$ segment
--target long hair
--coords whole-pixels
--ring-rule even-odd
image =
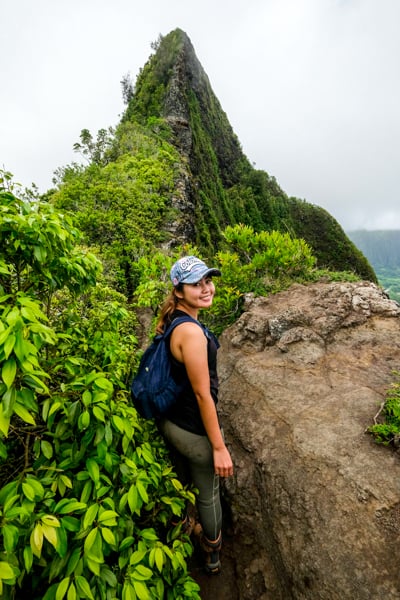
[[[183,291],[183,284],[179,284],[172,289],[166,298],[161,307],[159,317],[156,328],[156,333],[161,334],[165,329],[166,324],[171,320],[171,317],[176,308],[179,299],[176,295],[176,291]]]

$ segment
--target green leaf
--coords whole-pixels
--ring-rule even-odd
[[[134,570],[132,574],[133,579],[137,580],[142,581],[150,579],[153,575],[153,573],[151,569],[142,564],[138,564]]]
[[[102,567],[102,578],[110,587],[114,588],[118,585],[118,581],[116,576],[110,569]]]
[[[132,546],[135,540],[133,536],[128,536],[122,540],[119,546],[119,551],[120,553],[129,548]]]
[[[100,514],[99,513],[98,522],[101,524],[109,526],[117,525],[117,523],[116,519],[119,515],[115,511],[109,510],[105,510],[105,511]]]
[[[125,582],[122,589],[122,600],[137,600],[137,596],[135,591],[131,583],[125,581]]]
[[[66,573],[67,575],[71,575],[71,574],[76,572],[78,564],[81,559],[81,548],[78,546],[73,550],[68,562]]]
[[[84,430],[87,429],[90,424],[90,414],[88,410],[84,410],[79,417],[78,424],[80,430]]]
[[[140,600],[151,600],[152,597],[149,590],[146,585],[142,582],[141,581],[133,580],[133,586],[137,595],[139,599]]]
[[[100,478],[100,474],[99,467],[98,463],[93,459],[87,459],[86,463],[86,467],[92,480],[95,482],[93,483],[98,483]]]
[[[75,582],[77,590],[79,597],[86,598],[90,600],[95,600],[91,591],[90,586],[87,580],[83,576],[79,575],[75,577]]]
[[[65,530],[73,532],[78,532],[80,528],[80,520],[74,517],[70,516],[65,516],[61,518],[61,523]]]
[[[30,544],[33,554],[39,558],[41,557],[41,553],[43,544],[43,534],[42,527],[40,523],[38,523],[33,530],[30,537]]]
[[[106,423],[105,428],[105,438],[107,446],[110,446],[112,443],[113,436],[112,431],[112,429],[109,423]]]
[[[148,501],[148,495],[146,489],[141,481],[138,480],[137,483],[137,488],[140,495],[144,502],[147,503]]]
[[[138,502],[138,495],[137,490],[135,484],[131,485],[129,490],[128,493],[128,501],[129,507],[132,513],[136,510]]]
[[[32,550],[30,546],[25,546],[23,551],[23,555],[25,568],[28,574],[30,572],[33,562],[33,555]]]
[[[116,545],[116,540],[114,534],[109,528],[105,527],[101,527],[101,533],[103,538],[109,545],[114,546]]]
[[[89,555],[92,548],[96,542],[97,541],[98,529],[96,528],[90,531],[85,540],[84,545],[84,551],[85,555]]]
[[[147,550],[136,550],[130,555],[129,564],[132,565],[138,564],[142,562],[147,553]],[[121,551],[121,546],[120,549]]]
[[[28,500],[34,501],[35,497],[35,490],[29,482],[26,481],[22,483],[22,489],[25,496]]]
[[[113,391],[113,387],[111,382],[107,379],[102,377],[98,377],[95,381],[95,385],[101,389],[111,392]]]
[[[145,445],[143,445],[142,448],[142,455],[146,462],[150,464],[154,464],[155,460],[155,457],[152,451],[151,450],[151,446],[150,448]]]
[[[63,474],[60,477],[60,479],[65,486],[67,488],[68,488],[72,489],[73,487],[72,481],[71,480],[67,475]]]
[[[104,411],[100,408],[101,407],[95,406],[93,408],[93,414],[96,418],[98,420],[102,422],[106,422],[105,421]]]
[[[85,390],[82,395],[82,400],[85,407],[89,406],[91,403],[92,399],[92,395],[90,391],[89,390]]]
[[[26,481],[33,489],[35,493],[35,497],[39,500],[43,498],[45,491],[44,493],[44,488],[40,481],[35,478],[31,476],[28,476],[26,480]]]
[[[3,364],[2,371],[2,378],[8,389],[10,388],[13,383],[15,379],[17,367],[16,364],[15,360],[16,359],[10,358]]]
[[[5,580],[9,579],[13,579],[15,576],[14,570],[13,569],[9,563],[4,561],[0,561],[0,579]]]
[[[8,436],[8,432],[10,423],[10,416],[5,416],[3,411],[3,407],[0,403],[0,432],[6,437]]]
[[[155,532],[154,529],[143,529],[141,532],[141,536],[142,538],[150,541],[154,541],[158,540],[158,537]]]
[[[16,338],[15,334],[10,334],[7,338],[4,344],[4,350],[5,358],[8,359],[13,349],[15,344]]]
[[[123,434],[125,432],[125,428],[124,421],[122,418],[117,415],[113,415],[112,418],[112,422],[117,430],[121,433]]]
[[[68,590],[67,596],[67,600],[76,600],[77,596],[75,585],[72,581]]]
[[[6,502],[8,498],[11,498],[17,495],[18,493],[19,484],[18,481],[11,481],[3,486],[0,490],[0,504],[4,504]],[[1,409],[1,404],[0,407]]]
[[[17,395],[16,388],[13,386],[6,391],[3,395],[2,400],[2,409],[4,413],[5,417],[11,417],[13,413],[14,409],[14,405],[16,401]]]
[[[2,527],[4,547],[5,551],[9,554],[13,553],[14,549],[15,549],[18,542],[19,533],[19,529],[15,526],[10,524],[7,524]]]
[[[88,501],[91,496],[93,487],[93,483],[89,478],[85,483],[85,484],[82,490],[81,497],[81,502],[87,503]]]
[[[90,558],[87,558],[87,565],[91,572],[92,571],[96,576],[100,576],[100,564]]]
[[[17,402],[14,405],[14,411],[24,422],[32,425],[36,425],[36,423],[33,417],[29,411],[21,404]],[[48,445],[48,442],[44,442],[47,443]]]
[[[60,521],[54,515],[46,514],[48,515],[43,515],[41,518],[42,523],[56,528],[60,527]]]
[[[55,597],[55,600],[63,600],[68,589],[70,582],[70,578],[66,577],[59,583],[57,589]]]
[[[163,568],[165,557],[164,553],[161,548],[157,547],[155,549],[155,562],[158,569],[161,574]]]
[[[56,506],[54,509],[54,512],[62,514],[69,514],[73,512],[80,511],[86,509],[87,503],[79,502],[75,499],[62,499]]]
[[[0,459],[7,460],[8,457],[7,446],[0,437]]]
[[[97,504],[93,504],[88,508],[83,521],[83,528],[86,529],[92,525],[97,515],[99,507]]]
[[[57,530],[56,528],[49,525],[43,524],[42,525],[42,531],[44,536],[51,545],[56,549],[58,548],[58,541]]]

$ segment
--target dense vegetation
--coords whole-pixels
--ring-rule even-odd
[[[0,293],[1,297],[0,346],[1,377],[0,446],[0,499],[1,519],[0,594],[3,599],[28,596],[35,599],[90,598],[162,598],[165,592],[170,598],[197,597],[197,585],[188,577],[185,559],[191,552],[191,546],[170,523],[172,517],[182,512],[186,501],[194,499],[192,493],[184,490],[171,469],[166,450],[152,423],[139,421],[135,410],[130,406],[127,388],[136,359],[135,319],[124,298],[101,281],[101,264],[92,253],[78,245],[80,236],[67,216],[59,213],[47,202],[22,200],[3,188],[1,195]]]
[[[57,170],[53,188],[41,198],[13,187],[11,174],[1,173],[0,181],[0,596],[6,600],[28,596],[35,600],[114,599],[131,600],[199,598],[197,585],[189,575],[187,561],[193,549],[190,541],[172,521],[182,517],[187,503],[194,500],[195,490],[184,488],[174,474],[166,448],[153,423],[141,419],[129,402],[129,384],[140,357],[138,316],[144,306],[155,314],[169,286],[169,268],[182,253],[195,253],[223,270],[213,308],[201,317],[218,333],[240,316],[244,293],[271,294],[294,283],[318,279],[323,265],[325,277],[353,279],[360,275],[374,280],[372,269],[328,213],[284,194],[273,177],[250,166],[184,34],[178,30],[155,44],[155,53],[141,71],[134,91],[125,83],[126,113],[115,130],[100,130],[95,138],[85,129],[75,147],[88,161],[87,167],[74,163]],[[190,150],[182,145],[179,132],[166,114],[171,101],[171,86],[181,99],[191,137]],[[192,235],[175,235],[186,223]]]
[[[134,303],[110,286],[102,271],[102,261],[82,243],[81,235],[68,215],[60,212],[44,199],[15,195],[7,173],[0,188],[0,295],[1,309],[0,332],[1,395],[0,426],[0,581],[1,597],[6,600],[28,594],[35,600],[61,600],[65,598],[140,598],[198,598],[198,587],[188,573],[186,561],[193,549],[189,540],[171,521],[183,514],[187,502],[193,502],[193,491],[183,488],[173,472],[165,446],[152,422],[141,420],[129,401],[129,383],[138,360],[135,315],[140,306],[151,306],[155,311],[168,286],[165,275],[182,249],[173,254],[158,250],[137,260],[138,280]],[[252,228],[240,225],[224,230],[225,249],[218,252],[214,262],[224,270],[224,278],[209,318],[217,332],[237,317],[244,292],[265,293],[299,281],[316,278],[315,260],[306,242],[275,232],[255,232]],[[99,254],[107,265],[110,257]]]

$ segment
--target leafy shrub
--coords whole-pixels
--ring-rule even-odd
[[[228,226],[223,232],[226,249],[219,252],[209,260],[209,264],[221,268],[223,277],[216,280],[217,292],[212,307],[201,316],[204,322],[211,326],[216,333],[220,332],[240,315],[243,295],[251,292],[257,295],[265,294],[279,290],[296,280],[308,279],[315,261],[308,246],[303,240],[293,239],[287,234],[276,232],[254,232],[253,227],[242,225]],[[141,306],[151,306],[155,313],[170,287],[169,272],[172,263],[184,254],[194,254],[202,256],[196,247],[185,246],[177,249],[172,257],[159,251],[140,260],[137,265],[140,271],[139,282],[135,295],[136,303]]]
[[[192,545],[179,529],[170,525],[172,517],[181,515],[187,502],[194,502],[193,493],[182,486],[173,472],[165,445],[152,423],[142,421],[129,403],[126,385],[136,359],[136,340],[131,331],[135,321],[123,296],[96,282],[101,264],[93,255],[78,247],[79,234],[68,219],[45,202],[25,202],[4,187],[0,192],[0,507],[0,596],[5,600],[28,596],[35,600],[136,598],[140,600],[166,598],[199,598],[197,585],[188,574],[186,562],[192,551]]]
[[[146,132],[138,125],[123,122],[117,130],[113,148],[114,158],[111,162],[96,160],[87,167],[71,166],[59,172],[58,189],[49,194],[50,201],[61,210],[74,214],[75,221],[85,235],[86,243],[99,249],[110,283],[117,289],[130,297],[136,285],[133,271],[135,262],[155,245],[159,245],[169,237],[164,226],[176,218],[176,211],[171,207],[172,196],[179,173],[179,154],[159,133]],[[160,130],[160,126],[154,125],[155,129]],[[90,133],[84,130],[86,137]]]

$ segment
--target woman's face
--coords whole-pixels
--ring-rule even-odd
[[[184,284],[182,292],[177,295],[181,304],[196,309],[203,309],[211,306],[215,292],[215,287],[211,277],[205,277],[195,284]]]

